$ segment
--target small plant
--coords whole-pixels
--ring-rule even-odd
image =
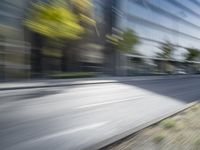
[[[162,142],[164,140],[165,136],[164,134],[159,133],[155,135],[154,134],[153,141],[154,143],[158,144]]]
[[[193,111],[198,111],[196,110],[200,109],[200,106],[199,108],[200,105],[194,105],[196,106],[194,106],[190,109]]]
[[[180,121],[176,123],[176,129],[175,127],[176,131],[180,131],[184,129],[185,127],[185,126],[184,122],[180,122]]]
[[[199,150],[200,148],[200,138],[199,138],[195,140],[194,145],[194,150]]]
[[[163,121],[162,120],[161,124],[163,127],[167,129],[175,127],[176,123],[176,121],[172,119],[167,119]]]

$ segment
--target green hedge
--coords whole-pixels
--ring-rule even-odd
[[[94,77],[97,75],[95,73],[91,72],[65,72],[61,73],[56,73],[48,76],[49,78],[58,79],[73,78],[83,78],[90,77]]]

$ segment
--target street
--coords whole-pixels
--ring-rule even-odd
[[[95,145],[99,143],[129,130],[167,113],[172,112],[186,104],[200,99],[200,78],[188,78],[175,79],[171,78],[167,79],[127,81],[116,83],[108,83],[80,85],[56,87],[51,87],[28,89],[8,90],[0,91],[0,150],[68,150],[91,149],[95,149]]]

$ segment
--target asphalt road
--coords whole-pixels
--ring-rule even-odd
[[[200,78],[182,78],[180,79],[165,79],[141,81],[136,81],[116,83],[99,84],[49,88],[20,90],[0,91],[0,150],[68,150],[91,149],[98,143],[129,130],[169,112],[171,112],[183,106],[187,103],[200,99]]]

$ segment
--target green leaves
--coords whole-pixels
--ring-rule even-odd
[[[30,9],[29,14],[27,18],[24,22],[25,26],[29,28],[31,30],[47,37],[61,39],[80,39],[82,34],[84,33],[87,26],[83,26],[82,22],[83,22],[87,25],[89,25],[96,26],[96,22],[91,18],[91,13],[93,5],[92,4],[90,0],[56,0],[49,3],[38,2],[33,4],[32,8]]]
[[[84,32],[84,29],[79,23],[78,17],[71,11],[67,5],[65,6],[60,5],[52,3],[48,4],[49,3],[40,3],[33,4],[33,8],[30,10],[30,14],[28,18],[24,22],[27,27],[31,30],[38,33],[51,38],[56,38],[65,39],[63,38],[72,39],[79,39],[81,34]]]
[[[186,55],[186,60],[189,61],[193,61],[200,56],[200,52],[196,49],[192,48],[187,48],[188,53]]]
[[[123,32],[118,35],[108,35],[106,36],[107,40],[107,42],[108,42],[116,46],[117,46],[117,48],[121,51],[125,52],[129,52],[133,49],[134,45],[138,44],[139,42],[138,37],[137,37],[135,32],[133,30],[129,29],[127,29],[127,30]]]
[[[137,37],[135,32],[133,30],[129,29],[127,29],[127,30],[123,32],[121,36],[122,38],[123,39],[119,42],[118,46],[119,50],[123,51],[124,52],[128,52],[132,50],[133,46],[137,44],[138,42],[139,44],[139,41]]]
[[[159,58],[170,59],[172,58],[172,54],[174,50],[174,48],[172,44],[168,41],[166,41],[166,42],[162,44],[160,48],[162,51],[161,53],[157,53],[157,57]]]

